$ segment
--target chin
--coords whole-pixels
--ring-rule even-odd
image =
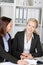
[[[28,32],[28,34],[32,34],[32,32]]]

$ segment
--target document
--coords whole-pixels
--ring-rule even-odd
[[[37,60],[31,59],[25,59],[23,60],[28,62],[28,65],[37,65]]]
[[[41,57],[37,57],[33,59],[36,59],[38,61],[39,61],[43,62],[43,56]]]
[[[3,62],[1,63],[0,64],[1,65],[17,65],[19,64],[15,64],[10,62]]]

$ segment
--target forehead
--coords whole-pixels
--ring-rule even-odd
[[[12,22],[11,20],[9,24],[12,24]]]
[[[36,22],[34,21],[28,21],[28,24],[31,24],[34,25],[32,24],[36,25]]]
[[[12,24],[12,22],[11,22],[6,26],[11,26]]]

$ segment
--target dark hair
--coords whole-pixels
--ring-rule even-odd
[[[11,22],[12,19],[4,16],[2,17],[0,17],[0,36],[2,36],[6,35],[6,29],[7,25]]]

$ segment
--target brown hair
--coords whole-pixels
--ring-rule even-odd
[[[37,19],[33,18],[30,18],[29,20],[28,18],[27,25],[29,21],[32,21],[36,23],[36,29],[38,27],[38,23]]]
[[[12,19],[4,16],[2,17],[0,17],[0,36],[5,36],[6,34],[6,29],[7,25],[11,22]]]

